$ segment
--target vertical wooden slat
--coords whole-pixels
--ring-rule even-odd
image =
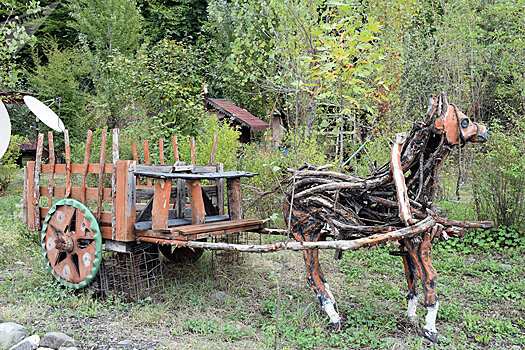
[[[179,154],[178,147],[177,136],[173,136],[172,141],[173,139],[173,147],[174,161],[177,162],[179,161]]]
[[[191,165],[195,165],[195,139],[194,137],[190,137],[190,141],[191,157]]]
[[[26,165],[24,168],[24,175],[23,180],[24,178],[23,198],[22,219],[24,225],[27,225],[28,200],[27,201],[28,189],[28,168]]]
[[[192,225],[200,224],[204,223],[205,219],[205,208],[202,195],[202,190],[200,180],[187,180],[188,187],[188,192],[190,203],[192,219]]]
[[[30,160],[27,164],[27,191],[26,195],[27,205],[27,228],[30,230],[35,230],[34,225],[34,218],[36,209],[33,203],[34,191],[35,193],[34,186],[34,180],[35,162]]]
[[[86,143],[85,156],[83,166],[83,170],[81,176],[81,197],[80,199],[82,204],[85,204],[86,196],[86,181],[89,163],[90,147],[91,147],[92,137],[92,131],[88,129]]]
[[[39,208],[40,194],[40,184],[41,164],[43,148],[43,141],[44,135],[39,132],[38,138],[36,154],[35,168],[34,173],[34,181],[33,204],[35,208],[34,217],[30,219],[34,220],[34,229],[39,231],[40,225],[40,212]]]
[[[223,178],[216,180],[217,190],[218,201],[217,203],[219,211],[219,215],[224,215],[225,211],[224,198],[224,180]],[[224,171],[224,167],[223,163],[218,163],[217,166],[217,172],[222,172]]]
[[[69,198],[71,194],[71,165],[70,152],[69,133],[67,129],[64,132],[65,151],[66,171],[66,187],[65,198]]]
[[[115,240],[120,241],[133,241],[135,238],[133,224],[135,221],[136,213],[136,205],[135,201],[136,197],[136,181],[133,172],[135,169],[135,163],[129,160],[123,161],[117,161],[116,178],[116,193],[114,197],[116,205],[115,212],[116,223],[115,224]]]
[[[105,161],[106,141],[107,135],[107,131],[105,128],[102,132],[101,139],[100,159],[99,162],[99,176],[98,187],[97,210],[97,219],[100,221],[102,209],[103,189],[103,181]]]
[[[160,160],[160,164],[164,164],[164,152],[163,139],[161,138],[159,138],[159,146]]]
[[[172,180],[156,179],[155,190],[153,199],[152,216],[152,229],[154,230],[163,229],[168,227],[169,205],[172,184]]]
[[[144,141],[143,142],[144,156],[145,160],[145,164],[150,164],[150,156],[149,152],[148,141],[146,140]],[[152,180],[151,178],[147,178],[147,186],[151,187],[152,185]]]
[[[116,197],[117,189],[116,185],[117,169],[117,163],[119,159],[119,129],[113,129],[113,136],[112,153],[113,157],[112,180],[112,211],[112,239],[114,240],[116,236],[116,210],[117,206]]]
[[[240,178],[236,178],[232,179],[227,179],[227,189],[228,205],[229,215],[231,220],[236,220],[243,219],[242,195],[241,188],[241,182]]]
[[[218,139],[218,135],[216,134],[214,134],[214,137],[212,149],[210,157],[210,164],[213,165],[215,164],[215,156],[217,143]]]
[[[54,186],[54,182],[55,160],[55,155],[54,148],[53,135],[52,131],[48,131],[48,141],[49,159],[50,167],[49,184],[48,188],[49,200],[49,208],[51,208],[53,204]]]
[[[135,164],[139,164],[138,154],[136,144],[136,142],[132,142],[131,145],[132,146],[133,160],[137,163]],[[138,176],[136,179],[136,184],[139,185],[140,185],[140,179]]]

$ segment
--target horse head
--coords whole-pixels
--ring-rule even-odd
[[[458,145],[461,140],[462,145],[466,142],[486,142],[490,138],[486,127],[477,123],[473,122],[454,105],[448,103],[447,99],[443,91],[437,98],[430,97],[427,113],[431,116],[429,120],[433,125],[434,131],[439,134],[445,133],[446,138],[449,144],[454,145]]]

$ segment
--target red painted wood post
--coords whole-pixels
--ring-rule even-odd
[[[144,141],[143,142],[144,156],[145,160],[145,164],[150,164],[150,156],[149,152],[148,141],[146,140]],[[151,178],[147,178],[147,186],[150,187],[152,186],[152,180]]]
[[[69,198],[71,194],[71,166],[70,151],[69,134],[68,129],[64,130],[65,151],[66,171],[65,195],[64,198]]]
[[[113,129],[113,135],[112,154],[113,158],[112,177],[112,189],[111,193],[112,199],[112,210],[111,208],[112,216],[112,239],[115,240],[116,238],[116,227],[117,223],[116,214],[117,204],[116,200],[117,186],[117,163],[119,160],[119,129]]]
[[[179,161],[179,154],[178,147],[177,136],[173,136],[172,141],[173,139],[173,147],[174,161],[177,162]]]
[[[210,157],[210,164],[213,165],[215,164],[215,156],[217,144],[218,139],[218,135],[216,134],[214,134],[214,137],[212,149]]]
[[[135,240],[133,223],[135,222],[136,212],[136,186],[135,177],[133,173],[135,166],[134,162],[129,160],[117,160],[116,179],[116,187],[115,202],[116,206],[115,213],[116,222],[115,231],[115,240],[120,241],[131,241]]]
[[[29,218],[34,221],[34,229],[39,231],[40,227],[40,210],[39,206],[40,198],[40,177],[42,164],[41,164],[43,148],[43,141],[44,135],[39,133],[37,145],[35,166],[34,173],[34,181],[33,204],[35,209],[34,213],[34,217]]]
[[[160,164],[164,164],[164,152],[163,139],[161,138],[159,138],[159,146],[160,160]]]
[[[27,189],[26,193],[27,207],[27,229],[34,231],[35,229],[34,225],[34,221],[35,213],[36,209],[33,203],[33,199],[35,195],[34,184],[34,180],[35,162],[30,160],[27,164]]]
[[[195,139],[194,137],[190,137],[190,141],[191,157],[191,165],[195,165]]]
[[[92,131],[88,129],[87,136],[85,153],[85,157],[84,160],[81,181],[81,196],[80,200],[82,204],[85,204],[86,198],[86,180],[88,171],[89,161],[90,150],[92,139]]]
[[[52,131],[48,131],[48,143],[49,157],[50,169],[49,184],[48,189],[49,201],[48,205],[49,209],[52,207],[53,203],[53,198],[54,190],[53,186],[54,182],[55,164],[55,156],[53,139],[53,135]]]
[[[153,201],[152,212],[152,229],[155,230],[163,229],[168,227],[169,207],[172,183],[172,180],[156,179],[155,189]]]
[[[205,209],[203,200],[202,195],[202,190],[200,180],[188,180],[187,183],[189,197],[191,210],[192,220],[192,225],[200,224],[204,223],[205,219]]]
[[[236,220],[243,219],[242,193],[241,190],[241,178],[235,178],[233,179],[227,179],[227,189],[228,205],[229,215],[231,220]]]
[[[102,209],[103,189],[104,189],[103,184],[103,179],[105,163],[106,140],[107,136],[107,131],[105,128],[102,132],[101,141],[101,147],[99,165],[99,178],[98,185],[97,208],[97,218],[100,222]]]

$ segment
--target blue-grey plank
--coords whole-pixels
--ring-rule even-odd
[[[243,171],[230,171],[222,172],[193,174],[191,173],[170,173],[152,172],[140,171],[138,172],[134,172],[134,175],[138,176],[142,176],[154,178],[167,179],[184,179],[186,180],[221,179],[221,178],[226,179],[246,177],[251,177],[259,174],[255,173]]]

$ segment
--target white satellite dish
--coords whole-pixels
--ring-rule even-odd
[[[63,123],[56,113],[43,103],[37,99],[31,96],[27,95],[23,97],[26,104],[31,111],[35,114],[37,118],[49,127],[54,130],[58,132],[62,132],[66,129]]]
[[[2,101],[0,101],[0,158],[2,158],[8,148],[10,140],[11,132],[11,125],[9,116],[6,108]]]

